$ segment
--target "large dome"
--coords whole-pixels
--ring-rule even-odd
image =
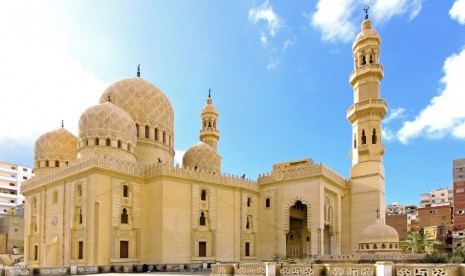
[[[58,129],[44,134],[37,139],[34,150],[34,154],[35,168],[40,167],[40,163],[41,161],[49,163],[56,162],[56,161],[63,162],[68,162],[76,159],[77,143],[77,137],[62,127]],[[45,163],[41,166],[46,166]]]
[[[183,160],[183,166],[189,168],[208,172],[217,173],[221,172],[221,157],[216,150],[207,144],[203,142],[199,142],[188,149],[184,155]]]
[[[379,221],[378,222],[368,226],[361,233],[359,239],[359,243],[399,243],[399,235],[396,229]]]
[[[170,102],[162,91],[150,83],[141,78],[137,78],[125,79],[117,82],[109,86],[104,92],[100,99],[100,103],[106,102],[110,93],[113,103],[128,113],[138,125],[145,126],[147,125],[152,128],[157,128],[161,131],[165,131],[173,137],[174,131],[174,113]]]
[[[133,153],[136,145],[136,129],[135,124],[131,117],[123,110],[115,105],[111,102],[107,102],[88,108],[81,116],[79,122],[79,149],[86,146],[103,145],[112,146],[124,149]],[[95,142],[97,138],[99,142]]]

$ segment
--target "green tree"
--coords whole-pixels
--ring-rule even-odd
[[[425,234],[424,232],[409,232],[406,240],[401,242],[400,245],[402,249],[406,252],[415,253],[425,253],[426,249],[430,249],[432,250],[435,245],[438,245],[442,243],[440,242],[433,237]]]

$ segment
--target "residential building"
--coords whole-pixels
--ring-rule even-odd
[[[419,231],[417,217],[417,207],[414,205],[403,205],[395,202],[391,204],[386,207],[386,224],[395,228],[399,234],[400,240],[404,240],[407,238],[407,234],[412,231]]]
[[[285,162],[273,165],[272,171],[260,175],[256,181],[223,173],[221,166],[222,158],[217,147],[220,136],[219,111],[215,108],[210,92],[200,115],[200,141],[187,150],[183,158],[182,167],[174,165],[174,111],[168,98],[160,89],[142,78],[138,69],[137,77],[118,81],[104,91],[98,104],[85,110],[80,117],[78,138],[63,127],[46,133],[36,139],[34,155],[34,168],[36,176],[21,186],[26,198],[25,208],[25,263],[30,266],[51,266],[117,264],[157,264],[255,261],[272,258],[274,253],[295,257],[306,255],[352,255],[362,248],[371,250],[375,246],[366,230],[380,229],[386,233],[392,250],[398,249],[398,237],[396,231],[379,220],[385,209],[382,120],[387,111],[387,105],[380,93],[380,81],[385,75],[379,57],[381,40],[367,16],[352,48],[354,69],[349,78],[354,99],[346,114],[353,132],[350,137],[352,166],[348,180],[324,164],[318,164],[309,159]],[[360,236],[367,238],[359,244]]]
[[[22,166],[4,161],[0,161],[0,215],[4,214],[8,214],[9,211],[13,209],[19,204],[24,204],[24,196],[20,192],[21,183],[24,181],[29,179],[33,176],[32,169],[27,167]]]
[[[418,217],[419,229],[423,229],[430,226],[444,226],[448,230],[452,230],[453,227],[452,222],[452,206],[449,204],[445,204],[441,205],[437,205],[423,208],[418,208]]]
[[[453,179],[453,196],[454,200],[453,207],[453,217],[454,231],[460,231],[465,230],[465,169],[465,159],[458,159],[453,161],[452,173]]]
[[[421,208],[446,204],[452,205],[453,203],[453,192],[451,188],[440,188],[433,190],[428,193],[422,194],[420,196],[420,206]]]

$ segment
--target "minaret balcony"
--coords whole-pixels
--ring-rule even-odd
[[[381,64],[376,64],[372,63],[374,64],[367,64],[355,69],[350,75],[350,78],[349,78],[351,85],[354,85],[356,81],[365,76],[372,75],[377,76],[380,80],[384,77],[383,68]]]
[[[382,99],[369,99],[364,101],[353,104],[347,111],[347,117],[350,122],[353,123],[359,118],[367,114],[377,116],[383,118],[387,112],[387,102]]]

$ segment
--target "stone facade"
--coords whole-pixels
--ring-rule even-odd
[[[210,93],[201,114],[200,142],[187,150],[182,167],[173,165],[174,151],[173,109],[167,97],[156,87],[139,77],[120,81],[109,87],[100,98],[100,103],[86,110],[81,117],[78,136],[72,135],[63,128],[41,136],[36,144],[36,170],[40,171],[37,176],[23,185],[22,191],[26,197],[25,212],[25,260],[28,266],[102,266],[121,267],[121,272],[124,265],[159,264],[172,270],[179,269],[179,264],[270,260],[277,254],[295,258],[313,255],[332,256],[355,253],[359,247],[358,240],[362,230],[376,222],[375,209],[384,213],[384,177],[381,120],[388,110],[385,101],[380,98],[379,83],[384,73],[379,61],[380,37],[371,26],[371,21],[366,19],[353,47],[354,71],[349,78],[354,90],[354,104],[346,113],[353,130],[352,168],[350,179],[346,179],[327,166],[308,159],[275,164],[271,172],[261,174],[256,181],[223,173],[217,146],[220,137],[218,120],[219,112],[215,109]],[[63,156],[56,152],[57,147],[67,149]],[[76,151],[70,154],[69,145],[75,145]]]

